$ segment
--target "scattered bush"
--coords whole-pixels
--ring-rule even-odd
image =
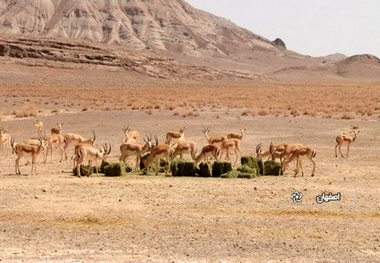
[[[344,112],[341,117],[341,119],[347,119],[345,120],[353,119],[355,118],[355,114],[352,112]]]

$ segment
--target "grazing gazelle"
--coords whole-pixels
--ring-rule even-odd
[[[135,167],[136,171],[138,171],[140,166],[140,160],[142,155],[147,152],[152,148],[152,140],[151,136],[147,136],[146,140],[144,137],[145,144],[143,145],[137,142],[129,142],[123,143],[120,147],[121,155],[119,159],[119,161],[124,161],[122,162],[126,163],[127,157],[132,155],[136,155],[136,162]]]
[[[285,146],[284,157],[285,155],[285,157],[282,162],[281,167],[282,172],[284,172],[290,162],[295,161],[296,163],[296,168],[294,176],[295,178],[299,171],[299,168],[301,168],[302,176],[304,175],[302,165],[301,159],[302,157],[306,157],[310,162],[312,162],[313,167],[312,171],[311,176],[315,176],[316,161],[315,163],[314,159],[316,155],[316,151],[314,148],[301,145],[302,144],[292,144],[294,145],[289,145]]]
[[[150,173],[149,172],[149,169],[151,164],[155,159],[164,158],[168,164],[168,168],[165,173],[165,176],[167,176],[169,168],[170,168],[170,159],[172,156],[174,152],[174,148],[169,144],[163,143],[165,144],[158,144],[158,140],[157,136],[155,136],[156,144],[151,150],[145,161],[144,160],[146,174]],[[156,176],[158,173],[158,168],[156,171]]]
[[[211,156],[216,160],[214,161],[218,161],[220,156],[221,150],[222,149],[218,146],[214,144],[210,144],[203,147],[200,154],[194,158],[194,159],[195,162],[197,169],[199,164],[202,160],[206,162],[207,156]]]
[[[103,149],[100,149],[92,145],[88,144],[78,144],[75,148],[77,177],[81,177],[80,168],[80,166],[84,161],[87,157],[89,163],[89,167],[91,168],[92,162],[94,159],[95,161],[96,172],[98,176],[98,159],[101,159],[102,161],[106,161],[111,151],[111,145],[105,144],[103,144]],[[90,170],[87,175],[88,178],[90,174]]]

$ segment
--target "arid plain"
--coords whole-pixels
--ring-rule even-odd
[[[53,161],[37,164],[38,175],[29,175],[30,165],[24,167],[27,157],[21,160],[22,175],[14,175],[15,156],[5,148],[1,151],[0,168],[0,260],[4,262],[378,262],[380,255],[380,226],[379,149],[380,83],[342,80],[328,81],[276,81],[233,79],[214,80],[190,79],[178,81],[162,80],[110,67],[83,68],[35,67],[4,58],[0,62],[0,126],[6,129],[17,142],[38,135],[33,123],[36,118],[44,122],[47,133],[58,122],[63,124],[63,132],[76,132],[89,137],[95,130],[98,144],[112,143],[111,161],[117,161],[120,154],[119,147],[123,137],[122,127],[128,126],[142,134],[148,133],[157,134],[162,142],[166,132],[187,125],[186,138],[196,141],[198,150],[207,143],[201,129],[208,126],[213,134],[225,134],[247,128],[241,149],[244,155],[254,155],[258,142],[268,147],[270,142],[297,142],[314,147],[317,152],[315,177],[310,176],[311,164],[304,160],[305,176],[293,178],[293,170],[287,170],[284,176],[267,176],[250,179],[182,178],[158,176],[131,175],[127,177],[108,178],[94,175],[79,179],[70,173],[72,165],[70,159],[59,164],[57,151],[53,151]],[[350,131],[353,124],[362,131],[351,146],[349,158],[336,158],[334,154],[335,139],[338,134]],[[323,193],[341,194],[341,200],[318,204],[315,198]],[[294,203],[290,196],[297,191],[303,194],[302,202]]]

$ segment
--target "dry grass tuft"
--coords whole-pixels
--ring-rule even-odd
[[[38,109],[36,105],[32,103],[28,103],[30,104],[25,104],[18,110],[14,110],[13,113],[17,118],[28,117],[34,116],[34,117],[38,115]]]
[[[344,112],[341,117],[341,119],[345,119],[347,120],[351,119],[355,119],[355,113],[351,112]]]

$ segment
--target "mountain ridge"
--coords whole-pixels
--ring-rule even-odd
[[[171,51],[193,56],[212,55],[227,55],[234,51],[229,44],[238,43],[240,48],[249,49],[254,48],[281,52],[274,43],[245,29],[239,27],[227,19],[215,16],[204,11],[196,9],[183,0],[173,1],[161,1],[157,0],[143,1],[123,1],[101,0],[96,1],[86,0],[79,1],[61,0],[21,0],[16,1],[8,0],[8,5],[0,5],[0,33],[4,34],[29,35],[51,37],[80,39],[110,44],[127,45],[136,49],[154,49]]]
[[[65,67],[73,67],[79,65],[117,67],[138,72],[152,77],[180,79],[190,76],[208,79],[225,78],[264,79],[298,79],[319,78],[323,80],[330,79],[360,79],[367,78],[380,80],[380,66],[375,59],[356,58],[352,60],[339,53],[321,57],[311,57],[287,49],[284,41],[278,38],[272,41],[237,25],[226,19],[195,8],[183,0],[174,1],[168,0],[84,0],[78,1],[62,0],[0,0],[0,56],[23,60],[23,64],[32,65],[48,65],[53,68],[55,63],[67,63]],[[357,66],[361,71],[354,71]]]

